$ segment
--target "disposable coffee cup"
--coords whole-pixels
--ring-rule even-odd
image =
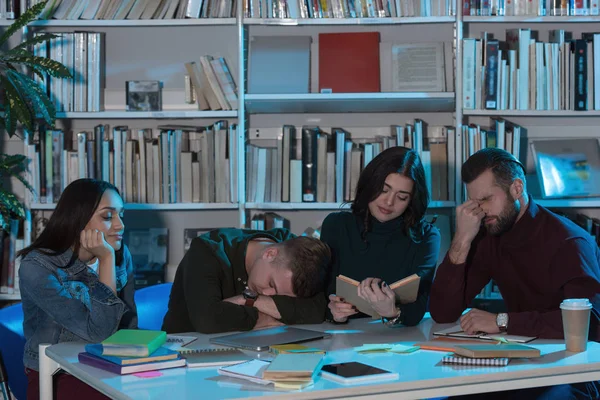
[[[560,305],[562,316],[566,350],[570,352],[581,352],[586,351],[589,331],[589,324],[592,305],[588,299],[565,299]]]

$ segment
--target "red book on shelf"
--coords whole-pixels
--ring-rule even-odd
[[[355,33],[325,33],[319,34],[319,92],[329,89],[334,93],[380,92],[380,81],[379,32],[357,32]]]

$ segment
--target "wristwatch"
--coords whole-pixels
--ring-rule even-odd
[[[246,301],[244,305],[247,306],[252,307],[254,304],[258,296],[258,293],[247,287],[242,293],[242,295]]]
[[[395,317],[390,319],[385,317],[383,317],[381,318],[382,322],[385,326],[390,327],[397,325],[400,323],[401,312],[399,308],[396,308],[397,312],[398,310],[398,315]]]
[[[506,332],[508,324],[509,318],[507,313],[498,313],[496,319],[496,323],[501,333],[502,332]]]

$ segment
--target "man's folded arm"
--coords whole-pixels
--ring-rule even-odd
[[[325,313],[327,306],[327,300],[323,292],[321,292],[309,298],[301,298],[278,295],[271,296],[281,316],[280,321],[288,325],[297,324],[315,324],[322,323],[325,318]]]

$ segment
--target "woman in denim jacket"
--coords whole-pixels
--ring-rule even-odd
[[[39,399],[39,362],[38,345],[42,343],[53,344],[72,341],[101,342],[121,328],[137,328],[137,314],[134,302],[134,284],[131,254],[123,242],[123,201],[116,187],[107,182],[90,179],[80,179],[71,183],[64,191],[45,229],[32,245],[19,254],[22,258],[19,274],[24,320],[24,333],[26,340],[24,355],[24,363],[28,377],[28,399]],[[59,374],[55,379],[56,399],[76,398],[88,400],[107,397],[68,374]]]

